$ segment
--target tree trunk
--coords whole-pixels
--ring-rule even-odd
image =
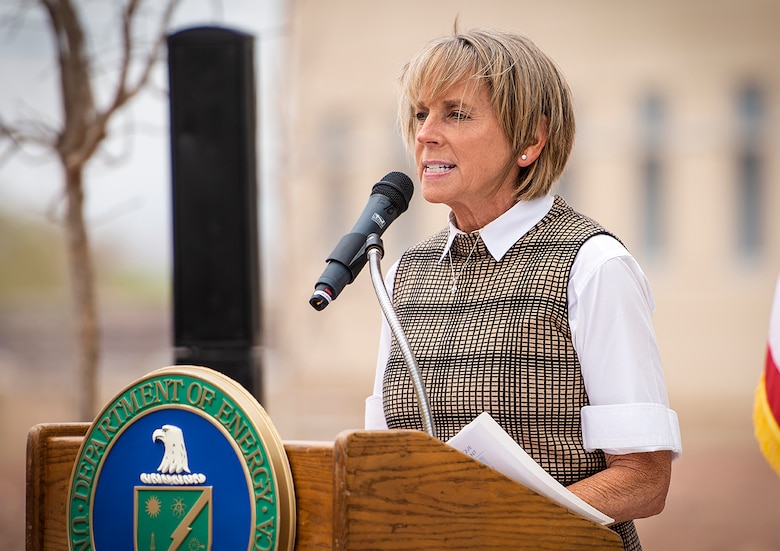
[[[166,29],[179,0],[166,0],[161,7],[159,1],[148,3],[162,8],[159,31],[148,52],[140,61],[140,71],[134,80],[129,77],[136,71],[130,71],[137,43],[133,33],[133,25],[140,18],[145,20],[146,6],[142,9],[143,0],[128,0],[122,3],[120,26],[122,45],[119,60],[119,77],[111,100],[105,110],[97,107],[93,92],[94,60],[90,58],[86,30],[80,17],[77,0],[37,0],[47,13],[56,50],[60,76],[60,85],[63,113],[63,126],[52,145],[63,167],[66,206],[65,221],[65,232],[79,355],[76,380],[78,387],[78,416],[81,421],[91,421],[98,410],[98,371],[100,351],[99,328],[92,257],[84,220],[84,191],[82,183],[84,169],[106,136],[109,119],[146,85],[158,54],[165,46]]]
[[[65,167],[66,199],[65,232],[68,261],[79,349],[77,374],[78,420],[83,421],[92,421],[97,411],[98,368],[100,352],[99,328],[96,301],[95,281],[92,258],[84,217],[84,198],[82,181],[83,165],[72,167]]]

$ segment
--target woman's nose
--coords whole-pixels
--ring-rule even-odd
[[[428,115],[425,120],[419,123],[416,136],[417,141],[422,144],[439,143],[441,140],[441,134],[439,125],[436,124],[434,118]]]

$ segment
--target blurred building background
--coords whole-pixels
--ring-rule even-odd
[[[672,405],[680,414],[685,454],[675,465],[669,504],[662,516],[639,523],[648,549],[780,549],[780,483],[763,461],[753,440],[751,418],[753,393],[764,362],[769,305],[780,268],[780,48],[780,3],[754,0],[737,3],[688,0],[628,3],[609,0],[537,2],[481,1],[374,2],[297,0],[290,3],[291,44],[284,85],[291,95],[283,105],[288,123],[284,187],[284,253],[270,271],[279,278],[272,286],[284,300],[271,304],[275,381],[269,385],[280,397],[269,396],[269,406],[282,429],[305,437],[330,438],[331,419],[342,418],[337,427],[361,426],[362,399],[371,389],[380,313],[367,272],[323,312],[315,312],[306,302],[326,255],[364,207],[371,185],[389,170],[416,171],[410,166],[394,123],[398,75],[405,61],[429,39],[451,32],[456,21],[461,30],[480,25],[515,29],[529,36],[559,63],[573,91],[579,131],[569,167],[557,189],[575,206],[618,234],[643,265],[654,288],[657,307],[655,319]],[[444,226],[448,209],[416,198],[407,212],[382,236],[386,247],[385,271],[406,246]]]
[[[620,236],[643,265],[653,285],[658,305],[656,321],[671,393],[712,407],[741,388],[747,402],[764,352],[769,303],[780,263],[780,185],[780,113],[780,45],[772,23],[780,13],[780,5],[753,0],[739,4],[686,1],[636,5],[609,1],[536,3],[488,1],[379,4],[345,0],[336,2],[295,1],[290,5],[293,34],[287,84],[290,88],[288,154],[285,188],[284,254],[271,272],[283,275],[275,285],[287,299],[278,303],[279,338],[274,347],[288,374],[298,371],[303,380],[363,379],[369,389],[379,314],[368,277],[362,277],[324,312],[314,312],[305,301],[323,265],[322,260],[364,206],[371,185],[389,170],[408,170],[413,176],[394,125],[396,78],[405,60],[430,38],[451,32],[456,17],[461,28],[483,25],[514,28],[528,35],[555,59],[568,77],[575,99],[579,132],[570,164],[557,190],[578,209],[596,218]],[[444,226],[447,210],[415,198],[408,212],[384,235],[388,268],[402,248]],[[321,404],[313,404],[312,417],[319,416]]]
[[[642,264],[654,289],[657,306],[655,320],[672,406],[680,415],[685,455],[676,462],[666,512],[638,524],[647,550],[680,549],[766,551],[780,549],[780,481],[763,460],[752,436],[752,396],[763,368],[769,307],[780,266],[780,107],[780,3],[768,0],[716,1],[688,0],[630,3],[611,0],[533,2],[501,0],[395,0],[289,0],[283,5],[282,46],[273,59],[257,58],[279,69],[259,83],[262,123],[275,122],[261,131],[262,210],[263,370],[266,406],[283,439],[332,440],[340,431],[362,427],[363,398],[371,392],[381,313],[366,270],[328,309],[318,313],[307,303],[326,256],[363,209],[373,184],[391,170],[417,175],[402,145],[395,123],[397,77],[404,62],[430,38],[481,25],[515,29],[529,36],[558,62],[573,89],[578,128],[573,156],[556,192],[619,235]],[[58,234],[45,227],[31,230],[29,220],[2,203],[0,237],[0,320],[0,421],[2,486],[10,497],[0,505],[0,540],[20,542],[24,436],[33,423],[72,420],[73,348]],[[167,265],[164,260],[155,275],[140,277],[124,271],[121,251],[99,240],[102,254],[104,334],[103,391],[107,400],[140,375],[171,362]],[[385,233],[385,272],[404,248],[439,229],[446,221],[447,207],[427,204],[418,195],[404,215]],[[239,18],[238,27],[251,32],[261,23]],[[16,273],[23,250],[28,272]],[[165,171],[158,186],[170,185]]]

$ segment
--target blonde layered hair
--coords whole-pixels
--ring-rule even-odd
[[[432,41],[416,54],[404,68],[400,77],[401,91],[399,114],[402,132],[409,148],[414,149],[417,126],[416,114],[421,103],[427,103],[438,97],[464,78],[476,80],[488,90],[493,110],[517,157],[527,148],[536,142],[538,130],[547,124],[547,141],[538,159],[527,167],[521,167],[516,184],[517,200],[530,200],[547,194],[564,169],[573,145],[575,130],[574,116],[570,89],[556,64],[527,37],[513,32],[482,29],[475,29]]]

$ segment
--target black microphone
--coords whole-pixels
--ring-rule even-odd
[[[414,188],[412,181],[407,175],[400,172],[391,172],[374,185],[367,204],[351,231],[342,238],[326,260],[327,266],[315,285],[315,291],[309,301],[316,310],[322,310],[335,299],[346,286],[351,283],[362,269],[367,260],[365,248],[368,236],[373,233],[380,236],[391,223],[401,214],[407,210]]]

